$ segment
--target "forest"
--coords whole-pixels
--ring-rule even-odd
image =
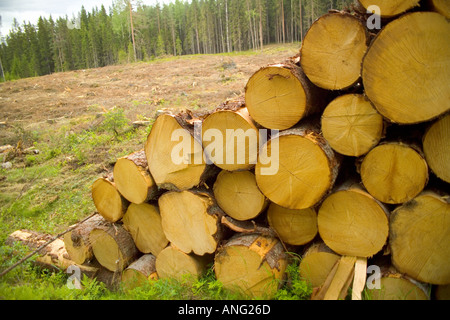
[[[101,67],[115,64],[149,60],[167,55],[213,54],[227,52],[251,50],[260,50],[264,45],[276,43],[298,42],[302,40],[310,25],[319,17],[331,9],[343,9],[355,1],[349,0],[194,0],[188,1],[176,0],[168,4],[145,5],[138,0],[115,0],[108,10],[103,6],[94,8],[89,13],[83,6],[77,15],[54,18],[41,16],[36,25],[29,22],[14,20],[13,27],[9,34],[3,37],[0,46],[1,74],[0,82],[66,71]]]

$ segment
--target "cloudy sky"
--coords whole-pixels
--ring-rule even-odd
[[[44,16],[48,18],[51,15],[55,21],[57,17],[66,15],[69,17],[79,12],[83,5],[88,12],[95,7],[100,7],[103,3],[108,13],[113,0],[0,0],[0,13],[2,26],[1,29],[1,35],[6,36],[9,32],[14,18],[16,18],[21,25],[25,21],[36,25],[39,16]],[[158,0],[143,0],[142,3],[150,5],[155,5]],[[168,3],[173,2],[173,0],[159,0],[159,3]]]

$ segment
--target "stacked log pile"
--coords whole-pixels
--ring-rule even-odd
[[[450,207],[448,194],[450,179],[450,40],[450,23],[441,11],[446,9],[445,2],[436,1],[417,7],[419,1],[398,1],[360,1],[360,6],[346,12],[331,12],[318,19],[307,33],[298,56],[261,68],[248,81],[244,96],[225,102],[213,112],[204,114],[165,112],[157,117],[143,149],[118,160],[112,175],[101,178],[93,184],[92,193],[100,218],[90,224],[86,223],[67,236],[66,247],[73,260],[81,264],[93,257],[109,271],[121,274],[128,286],[133,278],[138,285],[147,279],[171,277],[180,279],[187,274],[198,278],[212,262],[217,278],[228,289],[241,291],[251,297],[272,298],[284,278],[290,251],[302,254],[299,272],[315,289],[311,299],[344,299],[351,285],[353,299],[360,299],[364,287],[373,299],[430,299],[430,293],[422,288],[431,286],[443,292],[450,283]],[[382,30],[368,30],[367,20],[373,17],[364,10],[377,2],[381,8]],[[374,265],[380,267],[381,288],[366,287],[366,280]]]

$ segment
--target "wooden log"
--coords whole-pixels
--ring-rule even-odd
[[[161,252],[156,259],[156,269],[159,279],[174,279],[181,282],[189,282],[197,280],[203,275],[206,270],[207,265],[209,261],[209,256],[201,257],[194,254],[187,254],[172,245],[170,245]]]
[[[274,203],[271,203],[267,212],[267,217],[270,227],[274,229],[279,238],[285,243],[292,245],[304,245],[312,241],[316,236],[318,232],[317,223],[317,213],[314,208],[302,209],[301,210],[295,209],[288,209],[281,207]]]
[[[385,206],[365,191],[358,184],[348,183],[338,188],[329,196],[324,201],[320,207],[318,213],[318,225],[319,233],[325,244],[335,252],[341,255],[361,257],[371,257],[382,250],[387,240],[389,232],[389,212]]]
[[[441,196],[435,192],[429,191],[425,191],[412,200],[400,206],[393,211],[390,220],[390,232],[389,241],[392,257],[392,263],[397,270],[419,281],[437,285],[443,285],[450,284],[450,270],[448,266],[450,262],[450,221],[448,217],[450,213],[449,195]]]
[[[131,154],[125,157],[118,159],[114,167],[114,181],[117,188],[121,195],[126,198],[130,203],[141,204],[145,202],[148,202],[153,199],[158,195],[158,189],[148,169],[148,164],[144,150],[142,150]]]
[[[367,153],[374,147],[378,145],[383,135],[384,123],[383,118],[363,95],[357,94],[348,94],[339,97],[332,101],[326,108],[322,116],[322,129],[323,135],[333,149],[341,154],[346,156],[357,157],[361,156]]]
[[[89,235],[92,230],[99,224],[104,223],[104,219],[99,213],[93,217],[85,222],[79,225],[73,230],[65,234],[63,240],[67,251],[71,260],[78,264],[83,264],[90,261],[94,259],[92,247],[89,241]]]
[[[447,38],[450,31],[450,22],[442,15],[432,12],[415,12],[401,17],[388,24],[377,36],[372,43],[363,61],[362,70],[362,76],[366,95],[372,102],[378,111],[386,118],[395,123],[402,124],[412,124],[430,121],[450,110],[450,93],[448,89],[450,82],[450,43]],[[423,43],[423,39],[427,39],[426,44]]]
[[[420,0],[359,0],[359,3],[367,10],[371,6],[375,5],[379,7],[381,16],[386,18],[391,17],[397,16],[415,7],[419,6]]]
[[[384,143],[371,150],[365,157],[361,164],[360,172],[362,181],[368,192],[379,201],[390,204],[400,204],[411,200],[423,191],[429,180],[429,174],[428,165],[420,149],[416,146],[399,142]]]
[[[250,220],[259,216],[266,208],[268,204],[268,200],[267,199],[258,188],[255,175],[251,171],[233,172],[223,170],[218,176],[213,188],[214,196],[219,206],[226,214],[235,219],[241,221]]]
[[[99,178],[93,183],[92,188],[92,195],[93,201],[96,207],[98,212],[102,217],[108,221],[113,223],[118,221],[122,218],[126,211],[129,204],[129,202],[120,194],[115,185],[114,182],[104,178]]]
[[[195,119],[188,117],[189,120],[181,114],[177,115],[166,114],[162,114],[156,120],[145,144],[145,150],[150,172],[156,183],[159,188],[174,191],[181,191],[188,190],[201,185],[210,177],[212,166],[207,165],[203,156],[203,151],[202,144],[194,138],[193,126],[187,122]]]
[[[216,252],[214,269],[217,279],[221,282],[226,289],[238,292],[250,297],[257,298],[271,299],[279,288],[280,282],[283,278],[287,263],[287,259],[281,242],[275,238],[253,234],[236,234]]]
[[[90,233],[89,239],[95,256],[98,262],[107,269],[113,272],[121,272],[139,256],[139,252],[135,245],[132,237],[128,231],[126,231],[122,225],[110,223],[106,223],[96,226]]]
[[[242,98],[236,101],[229,101],[220,108],[206,117],[202,124],[202,139],[205,155],[212,162],[221,169],[230,171],[247,170],[253,169],[257,161],[259,142],[259,132],[254,121],[250,116]]]
[[[159,206],[161,214],[162,223],[162,227],[167,238],[170,242],[182,251],[188,254],[192,252],[197,255],[201,256],[214,253],[223,236],[223,229],[220,220],[223,213],[217,205],[211,195],[205,192],[199,192],[191,190],[180,192],[171,191],[164,194],[159,198]]]
[[[313,288],[318,288],[322,286],[325,282],[327,278],[334,266],[340,258],[340,256],[334,252],[322,242],[316,242],[309,247],[302,256],[302,258],[299,266],[299,270],[301,278],[308,282]]]
[[[450,300],[450,285],[439,285],[441,286],[436,286],[434,290],[434,298],[437,300]]]
[[[428,3],[430,7],[430,9],[444,16],[448,19],[450,19],[450,3],[446,0],[428,0]]]
[[[80,269],[80,276],[85,275],[92,279],[100,269],[94,266],[78,264],[75,261],[71,260],[62,239],[57,239],[40,250],[34,262],[37,266],[54,271],[66,271],[71,265]],[[53,236],[29,230],[17,230],[8,236],[5,241],[5,245],[13,246],[17,243],[20,243],[26,246],[32,250],[37,250],[53,238]]]
[[[373,287],[367,288],[365,292],[366,299],[371,300],[430,300],[430,286],[427,284],[419,282],[406,275],[399,272],[393,266],[389,265],[381,264],[380,269],[381,273],[376,281],[378,282],[379,288],[372,283]]]
[[[151,254],[145,254],[137,260],[132,263],[123,271],[121,279],[122,284],[125,288],[129,289],[133,289],[137,287],[143,286],[151,280],[157,280],[158,278],[156,270],[156,257]]]
[[[131,204],[122,220],[124,227],[132,236],[135,244],[139,251],[146,254],[150,253],[157,256],[169,243],[164,233],[159,208],[152,204],[144,203],[139,205],[135,204]]]
[[[426,132],[423,139],[423,150],[427,163],[435,175],[439,178],[450,184],[450,113],[444,117],[438,120],[431,125]]]
[[[322,112],[328,101],[328,93],[314,86],[305,75],[303,71],[295,62],[295,60],[289,60],[283,63],[271,65],[262,68],[251,76],[245,88],[245,102],[251,117],[259,124],[265,128],[277,130],[285,130],[290,128],[297,124],[300,120],[312,114]]]
[[[267,142],[262,149],[255,170],[256,179],[259,188],[268,199],[281,206],[290,209],[304,209],[312,207],[319,203],[333,187],[339,172],[341,157],[335,153],[320,133],[320,129],[311,124],[307,119],[298,126],[292,129],[284,131]]]
[[[325,14],[315,21],[305,36],[302,45],[300,63],[306,75],[315,85],[328,90],[340,90],[348,88],[356,84],[360,78],[361,63],[367,48],[368,34],[365,27],[361,21],[352,15],[347,13],[340,12]]]

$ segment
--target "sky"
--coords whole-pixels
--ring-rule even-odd
[[[24,21],[37,25],[37,23],[39,16],[44,16],[48,18],[51,15],[54,20],[61,16],[67,15],[70,18],[75,15],[80,11],[83,5],[87,11],[91,11],[96,5],[99,9],[103,3],[108,13],[113,1],[114,0],[0,0],[1,32],[1,36],[4,37],[8,34],[12,26],[13,19],[16,18],[20,25],[22,25]],[[158,0],[142,0],[143,3],[149,5],[155,5]],[[159,0],[159,4],[173,2],[173,0]]]

